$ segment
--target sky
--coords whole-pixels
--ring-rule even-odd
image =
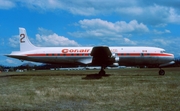
[[[58,47],[63,46],[97,46],[101,45],[114,46],[148,46],[159,47],[165,49],[169,53],[173,53],[176,57],[180,57],[180,1],[178,0],[0,0],[0,65],[11,66],[17,66],[23,64],[21,61],[14,59],[9,58],[4,56],[5,54],[9,54],[13,51],[19,51],[19,27],[22,27],[26,29],[29,38],[32,43],[37,46]]]

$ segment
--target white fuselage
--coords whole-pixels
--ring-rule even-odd
[[[92,50],[93,47],[37,47],[36,49],[28,51],[18,52],[14,52],[9,55],[10,57],[17,58],[21,60],[26,60],[30,61],[46,63],[59,64],[90,64],[92,61],[92,57],[90,54]],[[174,60],[174,55],[172,54],[166,53],[165,54],[164,49],[153,47],[109,47],[109,48],[114,56],[119,59],[118,60],[117,63],[120,65],[159,65],[164,64],[170,62]]]

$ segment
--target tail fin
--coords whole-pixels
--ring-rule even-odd
[[[19,32],[20,40],[19,38],[20,42],[20,51],[25,51],[37,49],[37,47],[32,44],[29,40],[27,35],[26,30],[25,28],[19,28]]]

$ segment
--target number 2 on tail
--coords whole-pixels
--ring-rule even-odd
[[[23,39],[25,38],[25,34],[20,34],[20,43],[25,43],[25,41]]]

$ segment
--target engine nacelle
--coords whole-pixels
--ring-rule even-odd
[[[119,58],[116,53],[113,53],[111,57],[114,59],[114,63],[118,63],[119,62]]]

